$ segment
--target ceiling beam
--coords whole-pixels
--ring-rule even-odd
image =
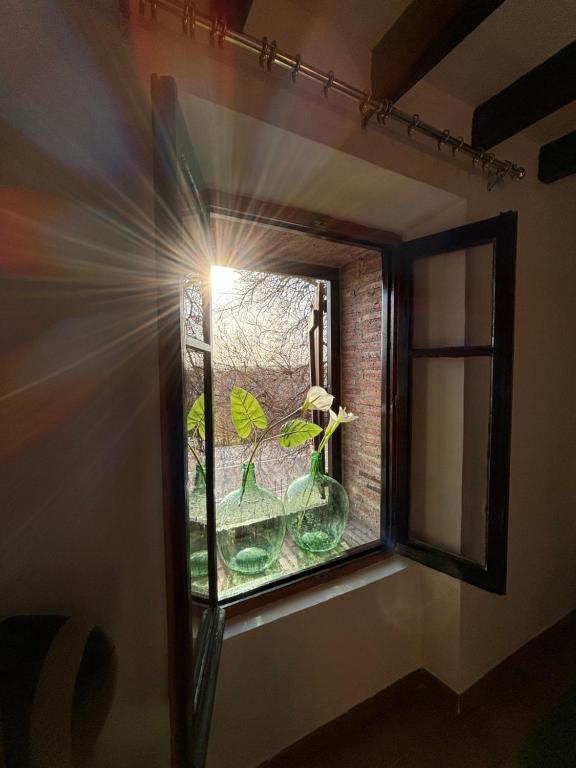
[[[573,42],[533,69],[478,107],[474,112],[472,130],[472,145],[489,149],[526,128],[569,103],[576,98],[576,42]]]
[[[539,157],[538,177],[541,182],[546,183],[551,183],[575,173],[576,173],[576,130],[541,147]]]
[[[211,12],[219,18],[226,19],[228,27],[237,32],[243,32],[253,1],[254,0],[211,0]]]
[[[504,0],[483,0],[479,2],[468,0],[413,0],[375,47],[372,56],[371,76],[372,94],[379,100],[388,99],[395,101],[423,77],[500,5]]]

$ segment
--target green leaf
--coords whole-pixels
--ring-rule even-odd
[[[187,427],[188,431],[192,431],[197,426],[201,438],[205,439],[205,417],[204,394],[202,394],[196,399],[189,412],[187,418]]]
[[[322,428],[315,423],[299,419],[295,419],[286,423],[281,430],[282,434],[278,440],[281,447],[288,448],[292,448],[297,447],[316,436],[322,432]]]
[[[260,429],[265,429],[268,423],[265,415],[257,399],[247,391],[239,387],[235,386],[232,390],[230,395],[231,413],[231,417],[238,435],[243,439],[249,437],[253,427]]]

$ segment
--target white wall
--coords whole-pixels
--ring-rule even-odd
[[[301,81],[294,87],[286,74],[261,72],[247,54],[210,49],[200,32],[194,44],[182,37],[178,21],[142,22],[136,16],[129,30],[118,24],[115,1],[39,2],[33,16],[14,0],[5,9],[0,50],[2,142],[2,232],[8,270],[2,285],[2,509],[2,613],[28,611],[89,612],[117,642],[120,666],[117,697],[94,766],[163,766],[169,763],[165,624],[155,348],[150,326],[152,305],[148,286],[129,297],[93,291],[99,284],[140,283],[150,255],[150,203],[148,73],[176,74],[181,89],[424,183],[466,200],[470,221],[513,208],[519,210],[508,596],[496,597],[418,568],[225,642],[213,730],[211,765],[220,767],[235,753],[236,764],[253,765],[422,663],[460,691],[534,635],[576,606],[575,459],[574,393],[576,362],[570,348],[576,325],[574,306],[576,178],[545,186],[536,181],[537,146],[521,137],[498,147],[499,154],[527,165],[529,178],[486,193],[485,182],[459,161],[438,157],[433,145],[372,126],[361,133],[356,106],[331,97],[324,101],[318,88]],[[423,84],[412,90],[404,106],[456,134],[469,132],[470,108]],[[383,195],[377,207],[350,199],[356,220],[375,224],[387,201]],[[276,198],[295,201],[295,180],[276,174]],[[347,188],[343,185],[324,206],[346,206]],[[229,188],[241,183],[232,164],[221,168]],[[227,126],[213,125],[205,130],[224,133]],[[267,164],[272,174],[278,171],[271,155]]]
[[[348,708],[374,695],[391,683],[419,667],[420,651],[419,616],[420,592],[420,574],[416,566],[409,566],[380,581],[323,602],[226,640],[223,650],[208,765],[224,768],[255,765],[342,713],[342,707]]]

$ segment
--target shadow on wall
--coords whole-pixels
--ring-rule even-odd
[[[4,768],[56,768],[79,768],[86,765],[112,705],[116,684],[117,659],[114,645],[103,631],[87,622],[63,616],[42,615],[12,617],[0,623],[0,765]]]

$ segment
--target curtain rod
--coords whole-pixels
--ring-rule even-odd
[[[506,160],[500,160],[493,154],[465,142],[462,136],[455,137],[447,130],[441,130],[421,120],[418,114],[411,115],[399,109],[389,100],[377,101],[368,90],[362,90],[335,77],[334,70],[324,72],[302,60],[300,54],[292,55],[279,49],[275,40],[270,42],[266,36],[260,39],[228,28],[225,19],[206,15],[199,12],[192,0],[138,0],[140,14],[144,15],[149,5],[151,19],[156,20],[158,8],[181,18],[183,32],[194,39],[196,27],[209,31],[211,45],[222,47],[228,42],[258,55],[260,66],[268,71],[275,65],[291,70],[292,81],[296,82],[297,76],[302,76],[321,84],[325,98],[332,91],[358,102],[361,118],[361,127],[365,128],[373,117],[383,127],[388,119],[394,120],[406,126],[409,137],[415,132],[424,134],[436,141],[439,153],[444,147],[450,148],[454,158],[459,154],[470,156],[473,166],[489,173],[488,190],[492,189],[498,181],[508,176],[516,181],[526,177],[526,169]],[[121,11],[126,18],[130,16],[130,0],[119,0]]]

